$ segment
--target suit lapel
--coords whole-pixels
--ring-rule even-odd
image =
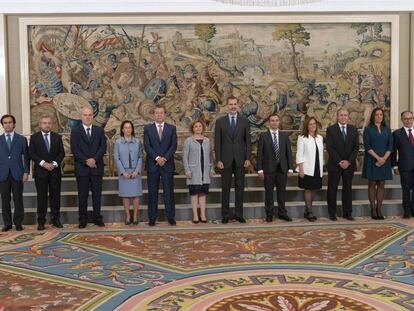
[[[409,138],[406,131],[404,127],[403,127],[400,129],[402,137],[404,137],[407,141],[407,142],[411,144],[411,141],[410,143]]]
[[[14,136],[12,140],[10,151],[11,154],[15,145],[16,145],[19,138],[17,133],[14,133]]]
[[[39,144],[41,145],[44,150],[45,154],[48,154],[49,152],[47,150],[46,144],[44,139],[43,132],[41,131],[39,131],[37,135],[38,135],[37,139],[39,140]],[[50,149],[51,147],[51,139],[52,141],[51,136],[49,132],[50,138]]]
[[[85,128],[84,128],[82,124],[79,128],[80,134],[80,135],[84,141],[88,144],[89,144],[89,140],[86,134]],[[94,132],[92,128],[92,133]]]
[[[91,136],[90,143],[92,143],[96,137],[97,134],[96,131],[97,130],[96,126],[91,126],[92,131]]]

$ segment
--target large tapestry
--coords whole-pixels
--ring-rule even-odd
[[[58,132],[67,132],[80,121],[81,107],[88,106],[93,107],[95,124],[103,127],[109,139],[119,134],[120,123],[125,119],[133,120],[138,131],[152,119],[151,111],[155,105],[164,105],[167,109],[167,121],[176,124],[179,131],[187,132],[189,123],[194,119],[204,119],[209,131],[214,128],[215,119],[226,111],[225,104],[227,96],[234,95],[240,99],[241,111],[250,121],[252,133],[263,129],[266,121],[273,112],[280,112],[283,128],[287,130],[299,130],[306,116],[316,116],[323,128],[335,122],[337,108],[345,106],[349,109],[352,123],[361,128],[366,125],[373,107],[378,106],[385,108],[389,121],[390,97],[391,46],[391,23],[313,23],[307,24],[196,24],[174,25],[52,25],[30,26],[28,30],[29,46],[29,75],[31,91],[31,114],[32,130],[36,129],[38,119],[41,114],[52,112]]]

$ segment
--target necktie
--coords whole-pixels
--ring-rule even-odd
[[[47,133],[45,134],[44,135],[44,139],[47,151],[50,152],[50,145],[48,140],[48,136],[49,134]]]
[[[414,147],[414,138],[412,133],[412,129],[408,129],[409,133],[408,137],[410,142],[411,142],[411,143]]]
[[[11,150],[11,138],[10,134],[5,135],[7,136],[6,142],[8,147],[9,151]]]
[[[163,128],[161,124],[159,125],[158,126],[158,135],[161,142],[162,138]]]
[[[91,139],[90,128],[85,129],[87,130],[87,135],[89,141]]]
[[[230,127],[232,135],[233,137],[234,135],[234,134],[236,126],[235,117],[233,116],[232,115],[231,120]]]
[[[341,130],[342,134],[344,140],[346,140],[346,135],[345,126],[341,126]]]
[[[276,132],[273,132],[273,146],[275,153],[276,157],[276,161],[279,162],[280,162],[280,151],[279,147],[278,140]]]

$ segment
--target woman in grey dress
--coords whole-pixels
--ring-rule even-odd
[[[142,182],[141,178],[142,156],[142,147],[140,142],[135,137],[134,127],[131,121],[126,120],[122,122],[120,132],[121,137],[116,140],[114,147],[114,159],[117,167],[119,178],[119,195],[122,199],[125,212],[125,224],[129,225],[132,223],[130,215],[130,201],[132,198],[133,206],[133,224],[138,225],[138,218],[139,198],[142,194]]]
[[[211,146],[208,138],[204,136],[205,127],[204,123],[198,120],[196,120],[190,123],[190,132],[193,134],[185,140],[184,145],[183,163],[190,193],[193,213],[193,223],[197,223],[201,220],[202,224],[207,222],[205,213],[206,203],[206,196],[209,192],[210,177],[213,175],[214,171],[211,153]],[[200,207],[200,220],[198,215],[198,207]]]

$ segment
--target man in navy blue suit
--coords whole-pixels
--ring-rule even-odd
[[[1,232],[6,232],[12,229],[13,222],[17,231],[23,230],[22,224],[24,217],[23,192],[23,183],[27,181],[30,167],[27,139],[14,131],[16,121],[14,115],[2,115],[1,122],[5,133],[0,136],[0,187],[2,202],[2,213],[4,225]],[[13,219],[10,205],[11,197],[11,192],[13,195],[14,207],[15,207]]]
[[[402,200],[404,212],[403,217],[407,219],[414,215],[414,138],[413,117],[413,113],[410,111],[405,111],[401,113],[401,118],[403,125],[403,127],[393,132],[393,136],[394,148],[392,158],[394,173],[400,174],[400,177],[403,195]]]
[[[154,123],[144,126],[144,147],[147,155],[146,162],[148,189],[148,212],[149,226],[155,226],[158,213],[158,198],[159,180],[162,179],[163,185],[163,192],[166,215],[169,225],[176,225],[175,216],[174,189],[173,182],[174,168],[175,170],[174,160],[174,156],[177,146],[177,140],[176,127],[165,122],[165,107],[159,106],[154,108]]]
[[[91,108],[88,107],[83,109],[81,118],[82,124],[72,130],[70,140],[72,153],[74,157],[75,171],[79,196],[79,228],[85,228],[88,222],[87,211],[87,205],[89,190],[91,188],[94,220],[95,225],[102,227],[105,225],[102,219],[101,208],[102,181],[104,172],[104,162],[103,158],[106,152],[107,146],[103,128],[92,125],[93,117],[93,113]]]

